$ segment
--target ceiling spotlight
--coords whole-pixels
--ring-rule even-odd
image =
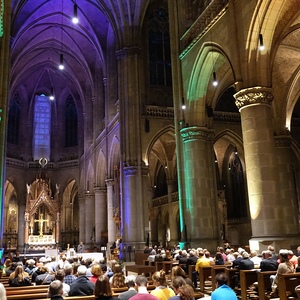
[[[64,61],[63,54],[60,54],[60,60],[59,69],[62,70],[64,69]]]
[[[76,24],[79,22],[78,17],[78,16],[77,12],[78,8],[77,4],[74,4],[73,16],[72,21],[75,25]]]

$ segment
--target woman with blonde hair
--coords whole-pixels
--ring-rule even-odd
[[[184,279],[185,283],[189,285],[194,289],[194,286],[192,280],[188,277],[183,269],[179,266],[174,266],[171,271],[171,279],[173,280],[174,278],[179,276],[180,277]]]
[[[93,276],[89,277],[90,281],[92,281],[94,283],[97,281],[98,277],[102,275],[103,274],[100,264],[94,264],[91,269],[91,272]]]
[[[25,272],[22,266],[17,266],[14,272],[15,273],[12,273],[9,279],[9,286],[11,287],[26,286],[30,286],[31,284],[28,274],[28,273]]]
[[[155,287],[155,288],[151,293],[152,295],[156,297],[160,300],[167,300],[171,297],[176,295],[175,294],[173,290],[167,286],[167,283],[166,274],[163,269],[159,271],[155,272],[152,277],[153,283]]]

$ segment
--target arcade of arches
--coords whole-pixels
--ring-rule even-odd
[[[1,204],[1,241],[5,248],[16,250],[50,248],[57,244],[64,250],[68,244],[76,246],[81,240],[90,251],[112,245],[116,239],[122,239],[122,247],[140,250],[145,244],[171,246],[178,243],[183,247],[206,247],[212,251],[226,240],[233,245],[250,245],[251,249],[261,250],[269,244],[290,249],[299,244],[300,120],[300,41],[300,4],[298,0],[120,0],[53,1],[1,0],[0,103]],[[76,25],[71,21],[76,7],[79,21]]]

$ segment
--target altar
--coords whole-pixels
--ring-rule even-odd
[[[45,250],[50,249],[54,249],[56,248],[56,244],[55,239],[53,236],[54,235],[42,235],[44,236],[36,235],[29,235],[28,240],[28,249],[31,250],[39,250],[43,249]]]
[[[50,181],[44,173],[40,173],[35,182],[31,184],[27,184],[27,195],[25,211],[25,227],[24,225],[25,243],[29,250],[55,249],[60,237],[60,214],[59,191],[58,185],[56,185],[56,191],[53,196]]]

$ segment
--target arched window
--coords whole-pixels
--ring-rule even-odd
[[[150,78],[150,84],[153,85],[172,86],[171,65],[170,44],[168,13],[165,9],[161,8],[157,8],[152,11],[149,19],[147,28],[148,36],[149,66]]]
[[[41,158],[45,158],[50,161],[50,145],[51,123],[51,105],[47,97],[43,94],[35,97],[34,115],[33,138],[33,156],[34,160],[38,160]]]
[[[78,146],[77,133],[78,127],[77,129],[78,124],[78,120],[77,111],[73,98],[70,94],[66,102],[65,111],[65,147],[69,147]]]
[[[159,197],[167,195],[168,193],[167,183],[166,174],[165,170],[163,166],[161,166],[159,170],[157,175],[156,182],[155,197]]]
[[[9,107],[8,121],[7,138],[7,142],[11,144],[18,145],[19,141],[19,132],[20,112],[20,99],[18,94],[16,94],[13,99]]]
[[[233,152],[229,160],[228,171],[229,172],[228,181],[225,188],[226,192],[227,206],[227,214],[229,219],[239,219],[247,217],[247,207],[245,185],[244,174],[242,164],[237,153]]]

